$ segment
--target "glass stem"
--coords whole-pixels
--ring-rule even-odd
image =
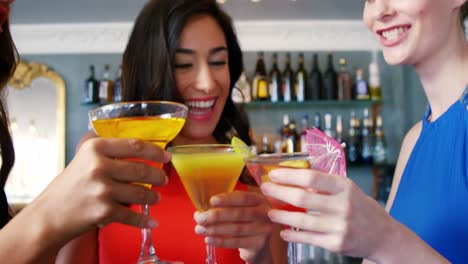
[[[217,264],[216,256],[215,251],[215,247],[210,245],[206,245],[206,264]]]
[[[159,263],[159,260],[157,256],[152,242],[151,235],[151,229],[147,228],[143,228],[141,229],[142,235],[142,239],[141,250],[139,259],[138,264],[151,263]],[[149,214],[149,206],[150,205],[146,204],[145,205],[141,207],[144,212],[144,213],[147,217]]]
[[[288,263],[291,264],[298,264],[297,243],[291,242],[289,242],[288,245],[288,259],[289,259]],[[297,228],[291,227],[291,230],[295,231],[299,231],[299,229]]]

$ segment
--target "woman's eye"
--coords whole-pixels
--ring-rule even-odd
[[[211,60],[210,65],[215,66],[221,66],[226,65],[226,61],[222,60],[224,61],[212,61]]]
[[[192,65],[191,63],[176,63],[174,66],[175,68],[180,69],[187,69],[193,66]]]

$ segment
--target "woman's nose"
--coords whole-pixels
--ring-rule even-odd
[[[395,11],[393,7],[392,7],[395,1],[402,1],[400,0],[374,0],[367,3],[365,12],[366,11],[368,15],[370,14],[373,20],[381,21],[385,21],[392,17],[395,13]]]
[[[195,86],[196,89],[201,90],[207,92],[211,90],[215,87],[215,80],[214,75],[209,66],[210,65],[202,65],[204,66],[200,67],[198,73],[197,71]]]

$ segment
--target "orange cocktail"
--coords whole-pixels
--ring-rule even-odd
[[[116,103],[103,106],[89,112],[89,116],[95,132],[101,137],[110,138],[135,138],[150,142],[159,147],[164,149],[167,143],[176,137],[184,125],[188,110],[186,106],[179,103],[163,101],[142,101],[138,102],[128,102]],[[152,242],[150,230],[146,228],[142,230],[142,242],[138,264],[159,263],[159,259],[156,255]],[[162,168],[162,164],[143,160],[130,158],[129,160],[139,162],[144,162],[158,168]],[[149,204],[143,207],[145,215],[149,215]],[[149,188],[151,184],[142,184]]]
[[[250,154],[250,147],[239,147],[230,145],[210,144],[204,145],[190,145],[171,147],[167,149],[172,155],[172,162],[191,200],[199,212],[210,210],[210,198],[214,195],[227,192],[232,192],[244,167],[244,158]],[[207,245],[207,264],[216,263],[216,257],[212,246]]]

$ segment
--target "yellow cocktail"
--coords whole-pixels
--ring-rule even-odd
[[[191,200],[199,212],[208,210],[211,207],[209,201],[212,196],[220,193],[231,192],[234,188],[244,167],[244,160],[249,154],[249,147],[238,147],[230,145],[224,145],[209,144],[205,145],[190,145],[171,147],[167,149],[172,155],[172,162]],[[207,263],[216,263],[216,258],[214,254],[214,247],[207,245]]]
[[[167,143],[176,137],[184,125],[188,110],[186,106],[182,104],[172,102],[156,101],[142,101],[140,102],[125,102],[106,105],[98,108],[89,112],[89,116],[95,132],[101,137],[110,138],[134,138],[144,140],[152,143],[164,149]],[[151,239],[151,234],[149,229],[142,229],[142,237],[143,237],[138,264],[149,263],[159,263],[159,259],[156,255]],[[137,159],[129,159],[129,160],[146,163],[156,167],[161,168],[163,164]],[[149,216],[149,206],[145,205],[143,209],[145,214]],[[144,184],[149,188],[151,185]]]

